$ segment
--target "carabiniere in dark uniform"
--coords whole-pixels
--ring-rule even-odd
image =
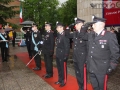
[[[0,38],[0,42],[1,40],[0,44],[1,48],[2,62],[7,61],[9,60],[7,60],[8,50],[8,42],[9,38],[8,34],[5,33],[4,29],[1,29]],[[3,40],[3,41],[2,42],[2,40]],[[8,41],[5,41],[6,40]]]
[[[32,33],[31,35],[32,32],[29,27],[26,32],[25,37],[26,40],[25,40],[27,48],[27,49],[29,56],[30,60],[32,57],[31,47],[31,43],[32,39],[31,41],[32,37],[31,38]]]
[[[58,72],[58,81],[54,83],[56,84],[60,84],[60,87],[62,87],[66,84],[67,78],[67,65],[66,67],[69,52],[70,46],[69,37],[68,39],[65,35],[64,29],[63,31],[63,24],[59,23],[58,22],[56,28],[58,32],[56,43],[56,60]]]
[[[103,28],[101,32],[100,31],[98,36],[95,30],[90,32],[88,35],[88,51],[87,66],[89,72],[90,72],[89,76],[90,74],[90,79],[94,90],[104,90],[105,87],[104,86],[105,82],[104,82],[106,74],[107,74],[116,68],[116,67],[118,63],[118,58],[120,57],[118,44],[117,41],[115,34],[108,31],[107,31]],[[94,23],[93,30],[95,27],[96,23],[100,25],[97,26],[99,26],[104,23],[106,19],[102,18],[94,17],[93,22]],[[97,30],[99,31],[102,29]]]
[[[87,40],[83,40],[83,38],[86,32],[86,29],[85,31],[83,27],[82,27],[84,22],[86,22],[84,20],[77,18],[75,18],[75,24],[76,30],[74,32],[70,33],[70,36],[68,37],[73,38],[73,59],[75,71],[76,76],[79,87],[79,90],[83,90],[84,86],[84,65],[86,61],[87,51]]]
[[[34,60],[35,60],[36,66],[35,68],[33,68],[33,70],[41,70],[41,56],[39,54],[36,55],[36,53],[38,53],[39,50],[41,50],[41,45],[43,41],[42,41],[42,37],[40,31],[38,31],[37,26],[35,25],[32,26],[32,30],[33,30],[32,35],[31,34],[32,42],[31,42],[31,49],[34,57],[35,56]],[[36,56],[35,56],[36,55]]]
[[[45,30],[46,30],[44,34],[44,38],[42,47],[42,51],[44,55],[44,58],[46,70],[46,75],[43,76],[46,78],[54,77],[53,76],[53,61],[54,47],[55,39],[54,38],[53,31],[51,29],[51,24],[49,23],[45,23]]]

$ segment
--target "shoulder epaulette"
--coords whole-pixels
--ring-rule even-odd
[[[103,36],[104,36],[106,31],[104,29],[101,34]]]

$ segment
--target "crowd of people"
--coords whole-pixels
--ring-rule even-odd
[[[75,18],[75,23],[71,25],[67,28],[64,31],[64,27],[65,28],[63,24],[59,22],[56,23],[56,26],[57,34],[53,34],[55,33],[51,30],[52,25],[48,22],[45,23],[45,31],[41,33],[42,32],[38,30],[37,24],[33,24],[31,28],[27,28],[25,31],[21,28],[22,32],[24,32],[26,40],[26,44],[30,60],[33,56],[34,58],[36,66],[33,70],[40,70],[42,69],[41,64],[41,52],[42,52],[44,56],[44,60],[46,69],[46,74],[42,76],[47,79],[48,78],[50,78],[54,76],[53,67],[53,56],[55,52],[56,57],[56,61],[58,73],[58,81],[55,82],[55,84],[59,84],[61,88],[62,87],[65,86],[67,82],[67,61],[69,56],[70,46],[70,39],[72,39],[73,45],[73,62],[75,70],[76,78],[79,86],[79,90],[84,90],[84,77],[85,79],[84,70],[85,66],[87,66],[87,69],[89,73],[90,80],[94,90],[105,90],[104,84],[107,82],[104,82],[106,78],[105,77],[114,70],[116,69],[120,55],[119,46],[118,41],[119,43],[119,29],[116,36],[114,30],[108,31],[105,28],[105,23],[106,19],[94,16],[93,21],[85,24],[83,23],[86,21],[79,18]],[[0,38],[0,43],[2,52],[5,51],[5,56],[2,55],[2,60],[6,60],[7,55],[8,43],[9,38],[8,37],[5,33],[3,29],[1,29]],[[74,31],[71,32],[71,28],[75,27]]]

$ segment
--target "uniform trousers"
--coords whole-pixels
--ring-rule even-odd
[[[46,71],[47,74],[52,76],[53,74],[53,55],[48,54],[44,54],[44,59],[45,63]]]
[[[32,56],[31,51],[31,46],[30,42],[27,42],[26,44],[27,46],[27,50],[30,58]]]
[[[84,84],[84,63],[83,66],[79,66],[81,65],[77,62],[74,62],[75,73],[76,75],[77,80],[79,87],[80,90],[83,90],[84,86],[83,88]]]
[[[94,90],[104,90],[105,78],[105,74],[99,74],[92,73],[88,74],[90,75],[90,80]]]
[[[80,90],[83,90],[84,86],[84,66],[86,59],[86,52],[78,51],[74,51],[73,57],[75,72],[76,76],[79,87]]]
[[[12,44],[14,48],[15,46],[15,37],[12,41]]]
[[[33,56],[34,56],[36,57],[34,58],[36,66],[36,67],[41,68],[41,57],[38,53],[37,55],[35,54],[39,52],[33,50]],[[35,55],[36,55],[37,56],[35,56]]]
[[[4,47],[1,47],[1,49],[2,61],[3,61],[7,60],[8,52],[8,48]]]
[[[60,82],[62,84],[66,84],[67,78],[67,62],[64,62],[64,59],[59,59],[61,58],[56,57],[56,61],[58,72],[58,82]]]

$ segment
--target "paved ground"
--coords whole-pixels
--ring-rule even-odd
[[[15,48],[11,47],[10,49],[10,53],[11,57],[9,57],[9,62],[7,62],[1,63],[1,60],[0,63],[0,90],[54,90],[54,88],[52,87],[43,80],[29,69],[25,67],[25,64],[15,56],[15,53],[22,52],[27,52],[26,47],[16,47],[18,46],[14,47]],[[120,90],[120,64],[115,72],[113,72],[110,76],[109,74],[108,86],[108,90]],[[75,76],[74,69],[72,62],[71,56],[72,58],[72,51],[70,54],[70,58],[68,62],[68,73],[74,76]],[[55,59],[54,61],[54,66],[56,66]],[[88,77],[88,82],[90,82],[89,79]]]
[[[54,88],[53,88],[38,76],[29,69],[25,67],[25,63],[24,65],[23,62],[17,58],[14,54],[18,52],[22,52],[26,51],[26,48],[25,47],[22,47],[18,48],[10,48],[14,50],[10,50],[10,52],[11,58],[10,56],[9,61],[8,63],[4,62],[5,63],[0,64],[0,90],[54,90]]]

